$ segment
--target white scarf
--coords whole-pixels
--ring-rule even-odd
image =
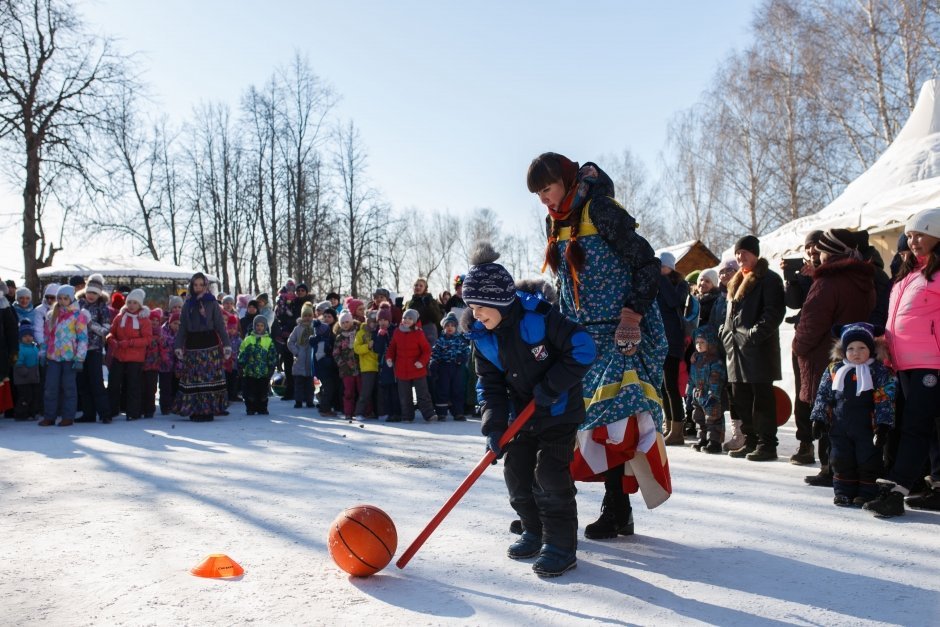
[[[855,364],[843,359],[843,364],[837,371],[833,380],[833,390],[843,392],[846,378],[850,372],[855,371],[857,383],[857,387],[856,396],[860,396],[862,392],[873,389],[873,384],[870,371],[870,365],[875,362],[873,358],[869,358],[867,361],[861,364]]]
[[[128,311],[124,311],[121,323],[121,327],[124,328],[126,325],[128,319],[132,319],[132,327],[135,331],[139,329],[139,314],[141,310],[139,310],[137,314],[133,314]]]

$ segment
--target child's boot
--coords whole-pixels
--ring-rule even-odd
[[[539,555],[542,546],[541,535],[527,530],[525,530],[519,539],[512,543],[507,550],[507,556],[512,559],[517,560],[530,558]]]
[[[706,453],[711,454],[719,454],[723,453],[722,446],[718,441],[709,441],[706,445],[702,450]]]
[[[565,549],[551,545],[546,544],[541,547],[539,557],[533,565],[533,570],[539,577],[557,577],[576,567],[577,563],[576,555],[576,551],[572,549]]]

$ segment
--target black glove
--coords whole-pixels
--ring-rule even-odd
[[[550,407],[558,398],[550,396],[545,390],[541,383],[533,387],[533,396],[536,406],[543,407]]]
[[[493,431],[486,435],[486,450],[491,451],[496,455],[492,462],[492,465],[496,465],[498,459],[502,458],[504,452],[500,446],[499,443],[504,433],[503,431]]]
[[[880,423],[876,425],[874,436],[874,445],[879,448],[883,448],[886,443],[888,434],[890,430],[890,426],[886,424]]]
[[[828,425],[823,421],[817,420],[812,422],[812,435],[814,440],[819,440],[828,430]]]

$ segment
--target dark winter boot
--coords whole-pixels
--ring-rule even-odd
[[[576,550],[569,550],[547,544],[541,547],[539,557],[533,565],[533,570],[538,576],[546,578],[559,576],[576,567],[577,563],[576,554]]]
[[[530,558],[539,555],[542,546],[541,535],[528,531],[524,531],[519,539],[510,545],[507,551],[507,556],[512,559],[517,560]]]
[[[830,467],[827,465],[820,466],[820,472],[815,475],[809,475],[804,478],[805,483],[812,486],[819,487],[833,487],[833,481]]]
[[[738,458],[745,458],[756,450],[756,444],[744,442],[746,443],[743,446],[737,449],[732,450],[728,452],[729,457]]]
[[[810,465],[815,463],[815,452],[812,442],[800,442],[797,452],[790,457],[790,463],[797,465]]]
[[[721,443],[714,441],[710,441],[702,450],[707,453],[712,454],[722,454],[723,452]]]
[[[778,456],[775,448],[759,445],[754,451],[746,455],[746,459],[750,461],[772,461],[777,460]]]
[[[611,539],[621,535],[634,535],[634,522],[631,507],[626,495],[608,492],[604,497],[601,508],[601,515],[596,521],[587,525],[584,532],[585,538],[590,539]]]
[[[921,494],[906,497],[905,501],[909,507],[916,509],[932,511],[940,511],[940,481],[932,479],[929,475],[925,479],[929,490]]]
[[[706,436],[700,436],[699,440],[691,445],[691,448],[696,451],[701,451],[708,445],[708,441]]]
[[[869,502],[863,505],[863,509],[870,511],[877,517],[882,518],[887,518],[904,515],[904,497],[903,488],[890,482],[883,482],[879,480],[881,491],[876,499]]]

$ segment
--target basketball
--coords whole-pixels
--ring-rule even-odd
[[[331,524],[328,539],[329,552],[334,561],[343,571],[358,577],[367,577],[383,569],[391,560],[397,548],[397,533],[393,520],[382,510],[372,505],[358,505],[342,511]]]

